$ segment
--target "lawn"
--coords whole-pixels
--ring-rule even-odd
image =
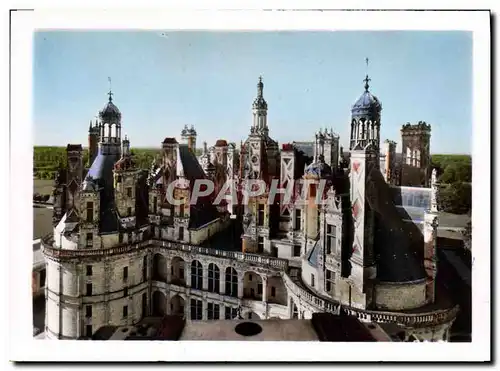
[[[48,194],[52,195],[52,190],[54,182],[53,180],[43,179],[34,179],[34,187],[33,192],[36,193],[43,194],[41,195]]]
[[[53,210],[47,208],[41,207],[33,207],[33,239],[37,239],[42,237],[52,232],[53,231],[52,220]]]

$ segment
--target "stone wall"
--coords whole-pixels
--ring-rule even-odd
[[[375,304],[377,308],[384,310],[407,310],[420,307],[426,304],[426,284],[425,280],[414,283],[400,283],[396,284],[386,283],[380,283],[375,286]]]

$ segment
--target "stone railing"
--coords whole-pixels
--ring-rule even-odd
[[[216,257],[232,259],[240,262],[244,262],[262,266],[269,267],[284,271],[288,269],[288,260],[239,252],[220,250],[163,240],[146,240],[130,245],[123,245],[106,249],[93,249],[67,250],[53,247],[54,239],[50,236],[43,239],[41,244],[43,253],[50,258],[63,260],[68,259],[81,258],[102,257],[120,254],[124,254],[150,246],[164,248],[171,250],[187,252],[189,253],[207,255]]]
[[[459,308],[458,306],[426,312],[416,313],[389,312],[360,309],[341,305],[332,301],[325,300],[312,294],[300,286],[290,277],[285,273],[281,273],[286,287],[295,295],[304,300],[312,306],[323,312],[339,313],[341,311],[346,314],[355,316],[360,319],[363,319],[375,322],[387,322],[400,324],[406,326],[413,327],[435,325],[449,322],[457,315]]]
[[[182,251],[192,253],[231,259],[241,262],[250,263],[263,266],[267,266],[284,271],[288,269],[288,261],[284,259],[263,256],[255,254],[251,254],[234,251],[230,251],[220,250],[197,246],[168,241],[156,240],[152,243],[156,246],[178,251]]]

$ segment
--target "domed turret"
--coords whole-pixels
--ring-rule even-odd
[[[365,90],[352,107],[351,112],[353,117],[358,116],[366,116],[366,118],[379,117],[382,107],[380,102],[377,97],[372,94],[369,90],[369,79],[368,74],[365,79]]]
[[[367,74],[364,81],[365,83],[365,90],[352,107],[351,112],[352,116],[351,123],[350,150],[364,148],[371,144],[377,151],[380,147],[380,121],[382,106],[378,98],[369,91],[369,78]]]
[[[109,123],[115,123],[120,121],[121,119],[121,113],[117,106],[112,102],[112,97],[113,93],[111,91],[107,94],[109,95],[109,99],[107,103],[101,111],[99,111],[99,118],[100,118],[102,122]]]

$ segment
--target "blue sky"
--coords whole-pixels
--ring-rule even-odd
[[[271,137],[282,143],[294,140],[311,140],[319,128],[329,127],[341,135],[341,144],[346,145],[349,132],[350,107],[363,91],[363,80],[367,70],[364,58],[369,57],[370,90],[382,101],[381,138],[400,142],[400,126],[407,122],[425,121],[432,125],[431,153],[471,153],[472,119],[472,34],[467,32],[402,31],[398,32],[252,32],[73,31],[43,31],[34,35],[34,145],[65,145],[69,143],[87,143],[88,123],[106,103],[110,75],[115,103],[122,111],[122,133],[127,133],[133,147],[158,147],[165,136],[178,136],[184,124],[194,125],[198,133],[198,148],[204,140],[212,146],[219,137],[238,143],[248,136],[252,120],[251,107],[259,74],[263,76],[265,98],[268,103],[268,123]]]

